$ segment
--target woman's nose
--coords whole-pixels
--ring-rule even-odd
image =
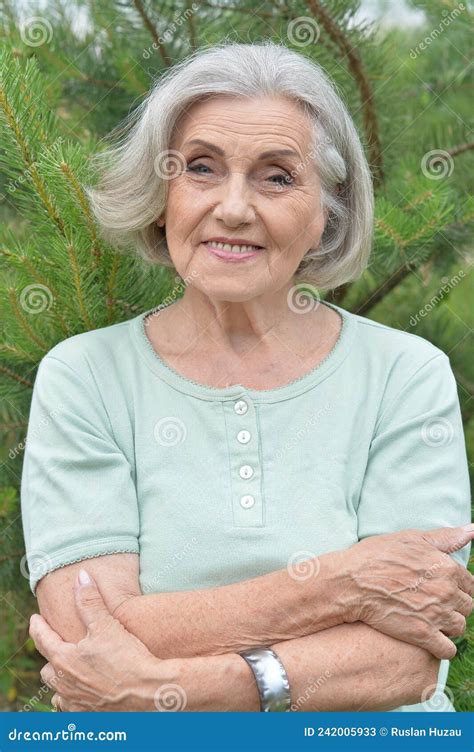
[[[216,204],[214,212],[214,217],[221,220],[230,226],[243,223],[252,222],[255,217],[254,210],[251,201],[251,192],[244,174],[240,172],[232,172],[226,178],[218,187],[219,197]]]

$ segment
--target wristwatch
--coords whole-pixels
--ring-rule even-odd
[[[289,681],[284,667],[278,656],[270,647],[258,647],[238,652],[250,667],[255,677],[260,699],[260,712],[287,712],[291,710],[291,697]]]

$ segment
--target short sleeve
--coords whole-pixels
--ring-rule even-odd
[[[448,357],[441,352],[418,369],[391,399],[383,409],[376,426],[361,491],[358,509],[358,538],[413,528],[424,530],[448,526],[453,527],[470,523],[471,507],[469,475],[461,414],[455,378]],[[467,567],[470,550],[469,544],[450,555],[457,561]]]
[[[131,465],[115,441],[109,417],[92,376],[87,373],[78,373],[66,363],[48,354],[41,360],[37,373],[32,395],[21,481],[21,507],[28,568],[27,574],[34,596],[38,581],[47,573],[67,564],[102,555],[121,552],[139,552],[139,519],[136,492]]]

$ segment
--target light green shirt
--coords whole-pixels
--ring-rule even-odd
[[[140,552],[140,583],[143,593],[200,589],[234,583],[289,566],[304,577],[297,563],[329,551],[348,548],[362,538],[409,528],[427,529],[465,524],[470,521],[470,493],[466,453],[456,384],[447,355],[423,338],[383,325],[330,304],[344,319],[337,345],[317,367],[279,388],[257,390],[238,385],[220,389],[203,385],[178,374],[157,355],[145,333],[144,318],[154,308],[127,321],[70,337],[54,346],[41,361],[34,386],[21,485],[21,502],[32,593],[43,574],[69,563],[114,552]],[[443,691],[450,661],[441,661],[438,689],[430,701],[396,710],[454,710]],[[451,555],[467,567],[470,545]]]

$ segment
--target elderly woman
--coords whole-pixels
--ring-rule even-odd
[[[42,358],[35,383],[22,481],[22,508],[31,582],[42,616],[33,617],[30,632],[48,660],[41,677],[56,690],[53,701],[61,710],[455,710],[444,690],[455,637],[462,634],[472,607],[473,578],[466,568],[471,540],[469,482],[457,391],[448,356],[429,342],[304,294],[305,284],[327,291],[361,276],[369,255],[373,204],[370,175],[354,125],[325,73],[315,64],[281,45],[223,44],[197,52],[166,74],[141,106],[131,131],[117,149],[90,201],[107,238],[129,242],[151,261],[174,267],[185,282],[184,296],[126,321],[62,340]]]

